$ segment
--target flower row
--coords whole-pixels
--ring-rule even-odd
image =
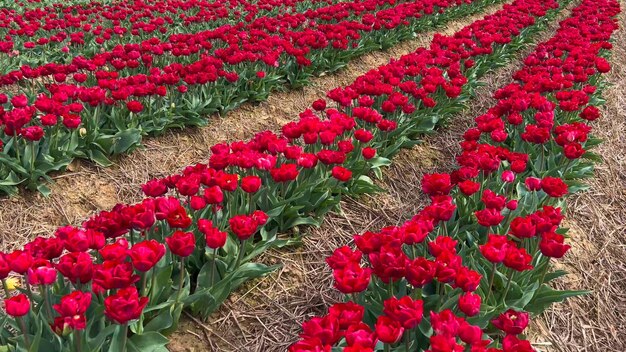
[[[599,117],[601,75],[611,69],[604,56],[612,46],[609,41],[617,26],[615,17],[620,11],[617,1],[592,1],[584,0],[560,26],[556,34],[525,59],[523,68],[514,74],[515,81],[494,93],[497,104],[476,119],[476,126],[467,130],[461,143],[463,151],[456,159],[459,167],[450,173],[428,174],[423,177],[421,187],[423,192],[430,197],[431,203],[405,224],[354,236],[355,249],[345,246],[337,249],[327,260],[335,280],[335,287],[346,295],[347,302],[333,305],[326,316],[310,319],[302,325],[301,340],[290,347],[290,351],[330,351],[332,346],[340,346],[345,351],[453,351],[533,351],[531,344],[520,338],[529,323],[529,313],[539,314],[551,304],[584,292],[554,290],[548,283],[566,273],[550,269],[550,260],[563,257],[571,247],[566,242],[566,229],[561,228],[563,197],[579,188],[578,179],[589,176],[596,156],[588,150],[599,142],[589,135],[591,128],[589,123]]]
[[[10,316],[0,334],[0,344],[36,347],[52,351],[79,349],[119,351],[158,348],[168,342],[164,335],[176,328],[182,309],[187,308],[196,314],[207,315],[218,307],[230,292],[247,280],[267,274],[276,268],[253,263],[253,259],[265,250],[297,243],[300,225],[316,224],[319,218],[337,205],[342,193],[355,194],[377,190],[366,174],[389,163],[388,157],[407,142],[405,133],[432,130],[431,112],[449,115],[466,99],[481,73],[500,66],[559,13],[559,3],[540,0],[517,0],[500,11],[472,24],[450,37],[436,36],[430,50],[420,49],[415,53],[378,69],[389,78],[388,86],[377,95],[360,95],[337,109],[327,108],[324,101],[315,102],[314,109],[303,112],[300,121],[285,125],[282,137],[268,131],[260,133],[250,141],[215,145],[208,166],[202,164],[185,169],[183,174],[148,182],[143,188],[150,197],[135,205],[121,205],[92,217],[80,227],[62,227],[50,238],[38,237],[23,249],[0,255],[0,272],[7,296],[12,294],[14,278],[24,278],[23,294],[6,299],[5,309]],[[438,107],[422,106],[422,100],[402,91],[407,82],[436,88],[429,96]],[[455,96],[445,89],[454,79],[463,91]],[[392,100],[399,106],[392,111],[386,108]],[[441,62],[437,52],[452,59]],[[277,236],[291,229],[294,236]],[[166,196],[169,188],[178,197]]]
[[[8,96],[0,95],[0,103],[5,104],[0,111],[0,154],[2,158],[0,169],[1,190],[14,191],[16,184],[23,184],[32,189],[47,190],[42,182],[50,172],[62,170],[75,158],[88,158],[102,165],[110,165],[108,155],[124,153],[138,146],[143,135],[159,133],[167,128],[202,125],[207,123],[206,115],[235,108],[245,101],[260,101],[266,99],[270,92],[288,81],[293,85],[305,84],[311,75],[340,68],[355,56],[411,38],[415,32],[426,30],[433,23],[439,23],[478,11],[496,0],[483,0],[470,4],[454,0],[421,0],[416,2],[396,4],[392,9],[379,9],[375,16],[366,13],[357,21],[348,19],[336,23],[309,25],[305,28],[292,30],[290,18],[274,19],[264,16],[241,28],[236,26],[190,34],[172,35],[169,41],[148,40],[139,45],[120,46],[111,52],[99,54],[90,59],[77,56],[70,65],[49,64],[33,70],[26,68],[4,77],[12,81],[27,77],[25,93]],[[50,76],[62,83],[32,84],[41,75]],[[310,23],[308,18],[294,16],[298,23]],[[375,8],[379,0],[367,0]]]
[[[313,12],[320,8],[327,8],[331,1],[308,0],[262,0],[253,4],[245,1],[232,2],[216,1],[210,3],[203,1],[181,1],[164,0],[149,2],[120,1],[110,4],[100,2],[74,3],[70,5],[55,3],[46,6],[29,8],[23,11],[8,10],[0,14],[0,35],[4,38],[0,42],[0,55],[7,55],[9,59],[2,72],[6,72],[16,65],[34,64],[53,57],[62,60],[65,54],[78,51],[84,55],[97,53],[94,45],[109,49],[128,39],[150,37],[166,39],[168,35],[167,30],[172,26],[184,28],[189,32],[203,30],[209,27],[217,27],[229,21],[241,21],[250,22],[259,17],[266,15],[278,15],[296,12]],[[338,17],[343,11],[341,6],[334,9]]]

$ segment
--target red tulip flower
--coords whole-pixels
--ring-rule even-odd
[[[565,238],[564,236],[553,232],[546,232],[541,235],[541,240],[539,246],[540,250],[542,254],[548,257],[555,258],[562,258],[565,254],[571,247],[571,246],[564,244]]]
[[[331,171],[332,176],[336,179],[342,182],[347,182],[352,176],[352,172],[346,168],[345,168],[341,166],[334,166]]]
[[[562,179],[557,177],[551,177],[547,176],[541,180],[541,189],[547,194],[551,197],[558,198],[563,196],[568,193],[568,187]]]
[[[2,280],[8,277],[8,276],[11,271],[9,264],[6,259],[6,254],[2,252],[0,252],[0,280]]]
[[[93,262],[91,257],[89,254],[82,252],[77,252],[73,253],[69,253],[61,257],[56,265],[56,269],[66,278],[73,283],[86,283],[92,280],[93,272]]]
[[[190,256],[193,252],[195,248],[195,238],[194,234],[190,232],[176,231],[170,237],[164,238],[171,252],[176,255],[180,257],[186,257]]]
[[[144,107],[143,107],[142,103],[136,100],[131,100],[126,103],[128,110],[134,113],[138,113],[142,111]]]
[[[60,315],[64,317],[69,317],[77,315],[81,315],[85,314],[91,303],[92,298],[92,294],[87,292],[75,291],[71,293],[62,297],[59,304],[53,305],[54,310]]]
[[[494,326],[508,334],[516,335],[522,333],[528,325],[529,321],[529,314],[525,312],[518,312],[514,310],[510,309],[491,321]]]
[[[93,279],[95,284],[96,284],[104,289],[118,289],[130,286],[139,280],[139,276],[134,274],[133,265],[129,262],[122,262],[120,263],[112,261],[105,261],[105,262],[95,267]]]
[[[413,299],[409,296],[404,296],[401,298],[391,297],[383,302],[384,307],[383,312],[392,319],[398,322],[406,329],[412,329],[418,325],[421,322],[423,313],[423,301]]]
[[[33,257],[28,251],[16,250],[6,255],[6,259],[10,266],[11,270],[19,274],[25,274],[32,264],[33,262]]]
[[[32,285],[51,285],[56,281],[58,272],[52,265],[50,262],[44,259],[39,259],[28,269],[27,274],[28,282]]]
[[[481,301],[481,296],[474,293],[468,292],[463,294],[459,297],[459,301],[458,305],[460,310],[469,317],[477,315],[480,311]]]
[[[399,341],[402,336],[404,332],[404,328],[400,324],[399,322],[387,316],[382,315],[378,317],[376,322],[375,327],[376,334],[379,340],[385,343],[390,344],[394,344]]]
[[[242,178],[241,181],[241,187],[245,192],[250,193],[254,193],[258,191],[260,189],[262,182],[260,177],[252,175],[253,176],[247,176]]]
[[[363,268],[357,263],[352,263],[341,269],[332,271],[335,281],[335,287],[341,292],[346,294],[362,292],[366,289],[369,284],[371,275],[371,269],[367,268]]]
[[[246,240],[256,233],[259,226],[258,221],[251,216],[245,215],[236,215],[229,220],[230,227],[233,233],[242,241]]]
[[[138,319],[141,315],[143,310],[148,303],[148,297],[140,297],[136,288],[137,287],[131,286],[119,290],[114,294],[105,298],[104,303],[105,308],[104,313],[110,320],[122,325],[127,323],[130,321]]]
[[[132,246],[129,253],[134,267],[141,272],[146,272],[153,268],[164,255],[165,253],[165,246],[155,240],[149,240],[140,242]]]
[[[25,294],[20,294],[4,300],[5,304],[5,309],[7,314],[15,318],[20,317],[27,315],[30,309],[31,304],[28,298]]]
[[[226,242],[227,238],[227,233],[219,230],[218,228],[214,227],[211,220],[204,219],[200,219],[198,222],[198,227],[199,231],[205,235],[205,239],[208,247],[214,249],[220,248],[224,246]]]

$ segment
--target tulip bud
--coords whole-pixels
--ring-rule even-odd
[[[459,297],[459,309],[465,314],[470,317],[476,315],[480,312],[481,300],[480,295],[471,292],[467,292]]]
[[[527,177],[525,180],[525,184],[527,189],[531,191],[537,191],[541,189],[541,179],[534,177]]]
[[[507,170],[502,173],[501,178],[503,182],[511,183],[512,182],[515,180],[515,175],[512,171],[508,170]]]
[[[510,200],[506,205],[507,209],[512,210],[516,210],[518,206],[518,201],[516,200]]]

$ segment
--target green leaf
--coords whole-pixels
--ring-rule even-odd
[[[118,328],[118,325],[113,324],[108,326],[104,329],[98,332],[98,334],[95,338],[88,338],[89,350],[94,351],[100,351],[103,345],[106,340],[111,334],[115,333]],[[94,323],[98,319],[93,319]]]
[[[542,285],[535,293],[533,297],[526,306],[526,310],[530,312],[535,314],[539,314],[548,308],[552,304],[557,302],[561,302],[567,298],[583,295],[590,293],[590,291],[582,290],[577,291],[571,290],[556,290],[546,285]]]
[[[128,341],[127,345],[128,351],[147,352],[168,351],[163,349],[167,344],[169,342],[167,338],[161,334],[156,332],[149,332],[139,335],[133,335]]]
[[[114,137],[114,141],[111,152],[113,154],[120,154],[125,152],[136,146],[140,143],[142,136],[140,129],[128,129],[117,133]]]
[[[320,226],[320,220],[316,219],[312,217],[297,217],[291,219],[284,224],[283,230],[289,229],[300,225],[308,225],[318,227]]]
[[[111,339],[111,343],[110,343],[108,351],[111,352],[119,352],[124,351],[124,349],[122,345],[124,340],[124,335],[127,334],[127,330],[125,326],[121,325],[111,325],[115,327],[115,330]]]
[[[103,167],[108,167],[112,165],[114,165],[101,150],[97,149],[92,149],[87,152],[90,160]]]

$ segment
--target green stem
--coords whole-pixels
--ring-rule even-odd
[[[126,347],[128,336],[128,323],[121,325],[122,330],[123,329],[121,345],[121,349],[120,352],[124,352],[126,351]]]
[[[16,131],[14,134],[14,141],[15,141],[14,145],[16,153],[16,158],[19,164],[21,165],[21,158],[20,145],[17,133]]]
[[[495,277],[495,273],[497,269],[497,264],[495,263],[493,263],[492,268],[492,272],[490,276],[488,291],[485,301],[485,303],[487,303],[491,295],[494,281]]]
[[[390,352],[390,345],[385,343],[384,347],[384,351],[386,352]]]
[[[245,248],[246,242],[248,240],[245,240],[241,241],[240,247],[238,255],[235,266],[235,269],[239,267],[244,256],[245,252]]]
[[[180,302],[180,298],[181,296],[185,278],[184,272],[185,274],[185,267],[184,263],[185,259],[186,258],[182,257],[180,259],[180,277],[179,281],[178,290],[175,303],[177,304]]]
[[[30,146],[31,148],[31,155],[30,166],[30,170],[32,173],[35,169],[35,151],[34,142],[32,142]]]
[[[26,324],[23,317],[17,317],[16,319],[18,322],[22,331],[27,350],[30,348],[30,339],[28,336],[28,331],[26,327]]]
[[[150,301],[154,300],[152,296],[155,290],[156,274],[156,265],[152,268],[152,272],[149,295]]]
[[[40,289],[44,299],[44,303],[47,315],[51,322],[52,319],[53,321],[53,313],[52,311],[48,287],[44,285],[41,285]]]
[[[541,277],[539,284],[542,285],[544,283],[546,275],[547,275],[549,267],[549,262],[546,262],[546,264]]]
[[[27,292],[26,292],[28,297],[31,302],[33,302],[32,290],[26,274],[24,274],[24,281],[26,286]]]
[[[212,286],[215,278],[215,273],[217,264],[216,263],[217,249],[216,247],[213,251],[213,255],[211,272],[210,277],[210,283]]]
[[[508,276],[506,288],[503,295],[503,300],[502,302],[504,306],[505,304],[507,295],[511,285],[512,279],[513,275],[514,277],[514,272],[511,268],[511,271],[509,275]]]
[[[81,330],[74,330],[73,335],[74,333],[74,340],[75,344],[76,352],[81,352],[82,350],[82,345]]]
[[[142,272],[141,275],[141,296],[145,297],[146,296],[147,276],[147,272]]]

